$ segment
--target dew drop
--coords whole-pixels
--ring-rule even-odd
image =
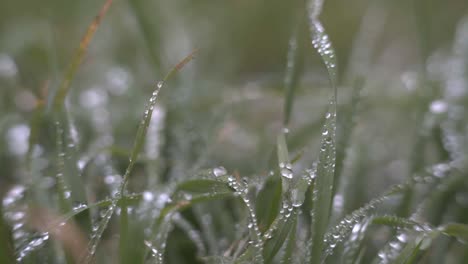
[[[213,173],[215,177],[219,177],[227,174],[227,172],[225,168],[221,166],[213,169]]]

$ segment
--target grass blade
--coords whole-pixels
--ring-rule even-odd
[[[271,239],[267,240],[264,247],[264,253],[263,251],[264,259],[265,263],[272,263],[273,259],[285,242],[286,242],[287,238],[291,231],[295,232],[294,228],[296,224],[297,218],[297,212],[288,212],[288,217],[283,217],[285,218],[280,225],[275,231],[274,234],[270,234],[267,236],[271,236]]]
[[[78,48],[75,53],[73,58],[57,91],[54,97],[53,102],[53,107],[55,111],[60,110],[63,106],[66,97],[70,89],[71,83],[86,53],[86,51],[95,33],[103,18],[107,12],[113,1],[114,0],[106,0],[99,13],[88,27],[86,32],[83,37]]]
[[[156,88],[153,92],[145,111],[142,120],[138,129],[133,148],[129,158],[129,163],[124,175],[117,197],[120,197],[124,195],[125,189],[134,166],[137,159],[142,149],[146,135],[152,116],[158,95],[165,82],[167,82],[173,75],[179,71],[188,63],[193,59],[197,51],[195,50],[174,66],[164,78],[163,80],[157,83]],[[120,248],[127,248],[126,243],[131,243],[126,239],[128,236],[128,227],[124,225],[128,224],[126,210],[127,210],[126,206],[121,206],[121,211],[124,212],[121,216],[121,225]],[[126,256],[121,255],[122,259]]]
[[[266,231],[271,225],[277,216],[279,212],[282,198],[282,193],[281,182],[278,177],[273,176],[268,178],[257,196],[256,203],[256,213],[259,227],[262,232]]]
[[[197,51],[194,51],[182,60],[172,68],[162,81],[158,82],[150,98],[142,119],[138,128],[133,147],[129,159],[129,163],[126,170],[118,192],[112,200],[112,203],[105,215],[105,216],[98,226],[97,231],[93,237],[97,237],[90,242],[88,254],[86,258],[89,262],[93,257],[102,234],[106,228],[116,208],[116,202],[120,199],[125,196],[125,190],[130,176],[140,153],[142,149],[148,128],[156,102],[156,100],[160,91],[164,85],[174,74],[180,70],[189,62],[193,59]],[[121,229],[121,238],[125,238],[129,235],[122,232],[128,231],[128,227],[121,226],[122,230]],[[126,248],[125,244],[131,242],[121,239],[119,242],[120,248]],[[120,205],[121,210],[127,210],[125,203]],[[125,218],[120,222],[126,224],[127,222]],[[124,217],[126,217],[125,213]]]
[[[461,241],[461,242],[466,243],[468,242],[468,226],[467,224],[455,223],[451,223],[443,226],[438,229],[443,233],[443,234],[455,237]]]
[[[326,119],[322,131],[322,135],[321,146],[319,154],[319,160],[317,168],[316,191],[313,196],[314,201],[312,229],[310,264],[321,263],[322,253],[324,243],[323,239],[329,223],[333,192],[336,155],[335,143],[336,139],[336,118],[337,96],[337,71],[335,54],[328,36],[318,18],[323,4],[323,0],[314,0],[309,2],[308,8],[309,20],[309,27],[312,40],[312,44],[321,57],[327,69],[332,89],[332,94],[326,115]]]

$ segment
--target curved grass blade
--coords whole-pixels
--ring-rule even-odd
[[[284,254],[282,258],[281,263],[293,263],[293,254],[296,247],[296,243],[297,223],[297,218],[296,218],[291,229],[289,233],[289,237],[288,237],[286,246]]]
[[[53,99],[53,105],[54,111],[59,111],[63,107],[65,99],[70,89],[70,85],[84,57],[90,42],[103,18],[107,12],[113,1],[114,0],[106,0],[100,11],[93,21],[89,26],[81,41],[79,46],[75,53],[73,58],[57,91]]]
[[[349,214],[340,221],[339,224],[330,229],[324,236],[324,241],[325,250],[323,256],[323,260],[333,253],[333,251],[337,244],[343,242],[345,238],[349,236],[356,225],[360,223],[363,219],[370,216],[373,210],[375,210],[376,206],[382,203],[387,200],[394,195],[401,193],[404,189],[406,185],[402,184],[400,185],[396,185],[391,188],[381,196],[373,199],[365,205]]]
[[[131,174],[134,166],[143,146],[147,131],[156,102],[157,97],[165,82],[166,82],[177,72],[193,59],[197,51],[194,51],[173,67],[163,80],[158,82],[150,98],[142,119],[138,128],[133,147],[129,159],[129,163],[126,170],[118,192],[112,200],[113,201],[105,215],[105,217],[99,224],[94,234],[89,246],[89,251],[86,257],[87,260],[91,260],[94,255],[102,234],[108,224],[110,219],[116,208],[116,204],[118,200],[125,196],[125,188]],[[129,229],[126,227],[120,227],[123,228],[124,233],[121,233],[121,237],[125,238],[129,235],[124,231]],[[127,210],[126,204],[122,204],[120,207],[123,212]],[[125,241],[121,239],[119,245],[129,243],[129,241]],[[126,246],[120,246],[121,249]],[[123,222],[126,223],[125,218]]]
[[[70,211],[73,204],[87,204],[87,198],[85,186],[77,167],[77,160],[75,146],[76,145],[75,141],[72,137],[73,130],[75,129],[69,120],[68,113],[64,110],[59,113],[55,113],[56,146],[57,152],[57,172],[56,176],[59,199],[61,209],[61,213],[66,213]],[[81,226],[86,230],[90,230],[91,226],[91,220],[90,216],[87,212],[85,215],[80,216],[77,220]]]
[[[196,204],[209,201],[224,199],[228,197],[232,197],[234,195],[234,191],[230,188],[226,182],[217,180],[201,179],[197,179],[180,183],[176,188],[173,195],[173,201],[166,205],[161,211],[158,217],[155,221],[152,228],[152,236],[150,241],[153,241],[152,245],[158,253],[158,258],[163,257],[165,240],[163,238],[167,237],[168,233],[170,230],[170,224],[172,220],[172,216],[176,214],[179,211],[190,207]],[[148,255],[148,249],[145,255]]]
[[[297,213],[295,209],[293,212],[288,212],[288,217],[284,217],[284,219],[276,230],[270,234],[268,234],[267,240],[265,243],[263,254],[265,263],[271,263],[278,252],[286,241],[288,236],[291,232],[295,232],[295,228],[297,220]]]
[[[317,177],[315,185],[316,190],[313,195],[314,202],[312,228],[310,263],[314,264],[321,262],[322,254],[324,243],[323,239],[329,223],[333,192],[336,156],[336,149],[335,145],[336,137],[336,118],[337,96],[337,72],[335,52],[323,27],[318,17],[321,11],[323,0],[313,0],[308,3],[309,27],[313,46],[319,54],[327,69],[332,89],[332,94],[326,115],[326,119],[322,131],[322,135],[321,146],[319,154],[319,162],[317,168]]]
[[[347,264],[360,263],[359,260],[365,247],[363,243],[368,226],[371,219],[367,218],[362,221],[362,224],[358,224],[354,225],[348,240],[345,242],[344,247],[343,253],[341,259],[341,263]]]
[[[438,230],[442,232],[445,235],[451,236],[456,238],[460,241],[464,243],[468,243],[468,226],[467,224],[455,223],[450,223],[445,225],[438,228]]]

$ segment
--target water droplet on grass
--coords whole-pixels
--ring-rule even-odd
[[[214,176],[217,177],[223,176],[227,174],[227,172],[225,168],[223,167],[216,167],[218,168],[214,168],[213,171]]]

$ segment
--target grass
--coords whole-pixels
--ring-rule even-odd
[[[339,57],[322,17],[323,0],[293,4],[291,19],[284,74],[270,85],[281,87],[272,91],[251,89],[214,92],[220,85],[212,74],[214,84],[193,76],[203,73],[203,63],[211,66],[209,50],[203,47],[195,48],[180,39],[169,43],[167,50],[181,43],[187,44],[167,66],[163,54],[155,53],[157,43],[166,39],[152,35],[152,24],[141,1],[132,1],[124,5],[107,0],[89,26],[60,82],[53,81],[33,99],[25,115],[6,102],[0,122],[1,134],[7,137],[2,144],[3,175],[13,170],[14,179],[0,179],[9,186],[3,190],[0,208],[0,263],[159,263],[462,263],[466,257],[468,238],[467,132],[468,42],[468,21],[461,17],[454,34],[453,46],[442,54],[433,52],[426,11],[418,10],[423,3],[414,2],[420,50],[416,77],[406,81],[409,91],[400,91],[374,68],[370,54],[376,53],[376,37],[365,38],[372,16],[391,8],[383,3],[371,4],[354,45],[349,68],[338,68]],[[137,81],[138,86],[153,83],[152,89],[114,90],[126,80],[122,69],[109,83],[89,89],[87,76],[102,77],[102,70],[93,75],[92,40],[106,34],[113,13],[128,9],[134,18],[147,52],[142,69],[145,81]],[[316,58],[327,77],[312,85],[305,81],[310,71],[321,71],[311,66],[308,57]],[[19,98],[16,92],[1,91],[1,95]],[[1,84],[16,87],[15,79]],[[178,35],[176,26],[167,37]],[[27,147],[21,150],[21,139]],[[392,73],[388,65],[383,69]]]

